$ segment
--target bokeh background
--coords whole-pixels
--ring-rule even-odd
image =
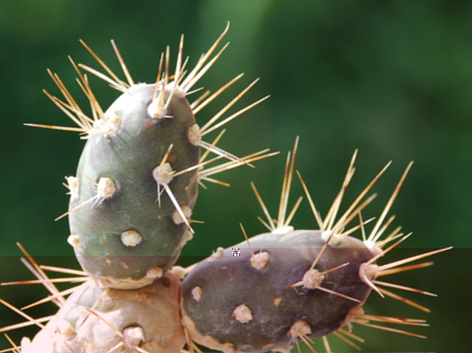
[[[179,264],[188,265],[220,246],[227,247],[243,239],[238,223],[242,222],[250,236],[265,231],[256,218],[263,215],[248,183],[254,181],[272,213],[276,213],[286,152],[290,150],[297,135],[301,140],[296,164],[320,210],[324,215],[340,186],[353,151],[359,149],[356,174],[346,197],[346,207],[389,159],[395,161],[374,190],[380,194],[363,218],[378,215],[410,159],[416,162],[392,210],[405,231],[415,233],[389,260],[453,244],[455,250],[436,256],[434,267],[397,275],[394,281],[438,293],[438,298],[406,295],[431,308],[430,315],[390,299],[380,299],[374,293],[367,306],[368,313],[428,319],[431,327],[411,330],[428,336],[427,340],[356,327],[354,332],[367,339],[361,348],[366,352],[406,351],[469,352],[470,343],[471,250],[472,100],[472,3],[468,1],[373,1],[189,0],[167,1],[17,0],[0,2],[0,139],[1,157],[0,188],[0,282],[32,278],[19,262],[19,241],[42,263],[78,267],[67,240],[67,220],[52,221],[67,209],[66,189],[61,185],[65,176],[74,174],[83,143],[76,134],[23,127],[24,122],[73,125],[41,92],[42,88],[59,95],[45,68],[56,71],[81,103],[86,107],[67,56],[92,66],[98,66],[77,40],[84,39],[111,67],[120,72],[108,40],[115,39],[136,82],[155,80],[159,56],[168,44],[175,56],[181,32],[185,34],[185,54],[190,56],[191,66],[231,21],[231,27],[226,39],[232,44],[200,84],[213,91],[242,71],[246,76],[223,97],[196,116],[201,125],[254,78],[262,79],[240,103],[239,108],[270,93],[270,99],[230,124],[220,146],[240,156],[269,147],[282,155],[257,163],[256,169],[242,168],[220,175],[220,179],[233,185],[229,188],[211,184],[201,192],[193,217],[206,223],[195,225],[196,235],[184,250]],[[21,307],[47,294],[41,286],[0,287],[0,297]],[[305,199],[292,224],[298,228],[313,228],[315,223]],[[92,85],[104,108],[111,103],[118,93],[93,78]],[[18,315],[0,306],[0,327],[22,321]],[[351,348],[334,337],[331,344],[338,353]],[[34,316],[52,314],[53,305],[30,311]],[[10,333],[17,344],[22,335],[34,335],[34,329]],[[295,180],[291,202],[303,193],[299,182]],[[0,349],[10,347],[6,339],[0,336]],[[321,341],[314,348],[323,353]]]

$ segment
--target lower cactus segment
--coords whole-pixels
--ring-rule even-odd
[[[181,302],[183,323],[194,341],[207,347],[225,352],[261,352],[286,348],[294,344],[298,339],[317,338],[337,330],[344,325],[351,310],[365,301],[372,289],[359,278],[359,266],[374,257],[371,251],[359,240],[346,236],[336,245],[328,244],[322,237],[320,231],[300,230],[282,234],[266,233],[250,238],[248,243],[242,243],[215,254],[198,264],[185,279],[182,287]]]
[[[178,296],[180,285],[180,280],[168,271],[163,277],[148,286],[135,290],[102,289],[90,280],[78,287],[62,306],[60,310],[36,336],[32,341],[24,337],[21,343],[22,353],[96,353],[119,352],[151,352],[174,353],[179,352],[186,342],[184,332],[180,323]]]

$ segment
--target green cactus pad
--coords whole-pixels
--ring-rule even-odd
[[[149,284],[174,264],[185,241],[188,230],[188,217],[196,201],[198,188],[197,169],[173,176],[177,172],[196,166],[199,162],[199,147],[189,142],[189,128],[195,124],[195,119],[189,104],[183,96],[166,92],[164,96],[169,102],[164,116],[157,118],[149,116],[148,109],[155,94],[155,84],[138,84],[131,87],[114,102],[105,113],[106,121],[98,120],[85,146],[78,166],[77,179],[72,182],[69,220],[71,233],[69,240],[83,269],[104,287],[125,288],[136,288]],[[104,127],[115,127],[111,132],[104,133]]]
[[[359,240],[346,236],[334,245],[330,243],[323,251],[312,272],[321,273],[328,271],[318,283],[310,283],[309,276],[305,276],[325,244],[320,231],[302,230],[283,234],[265,233],[249,239],[252,251],[245,242],[220,251],[198,264],[183,281],[181,299],[183,322],[194,341],[210,348],[228,352],[262,352],[292,346],[299,337],[315,338],[329,334],[345,324],[347,316],[352,309],[365,301],[371,290],[358,276],[359,266],[373,257],[371,251]]]
[[[141,352],[153,352],[172,353],[179,352],[185,344],[185,337],[183,329],[180,323],[178,299],[180,280],[171,273],[167,272],[163,277],[150,285],[136,290],[129,290],[105,289],[98,287],[94,281],[88,281],[76,289],[54,317],[31,341],[25,337],[22,342],[22,353],[103,353],[115,351],[120,352],[138,352],[135,348],[139,347]]]

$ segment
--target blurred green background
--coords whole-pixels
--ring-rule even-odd
[[[283,154],[258,163],[256,169],[242,168],[220,175],[220,179],[233,185],[230,189],[213,184],[202,190],[193,217],[206,223],[194,225],[197,235],[184,250],[179,264],[188,265],[198,256],[206,256],[219,246],[227,247],[243,239],[238,223],[242,222],[251,236],[265,230],[255,217],[263,215],[248,184],[254,180],[270,211],[276,214],[285,156],[298,134],[301,140],[296,166],[305,180],[319,209],[324,215],[339,188],[353,150],[359,149],[356,175],[346,196],[346,206],[389,159],[395,162],[375,188],[379,195],[363,218],[378,215],[410,159],[416,162],[392,210],[405,232],[415,232],[402,249],[391,255],[391,260],[452,244],[456,249],[435,257],[435,267],[397,275],[397,282],[438,293],[438,298],[424,298],[414,294],[406,296],[433,309],[429,315],[390,299],[381,300],[374,293],[367,306],[368,313],[429,319],[430,328],[411,330],[430,336],[427,340],[356,327],[354,332],[365,338],[364,352],[409,351],[468,352],[471,305],[471,252],[472,98],[472,1],[313,1],[241,0],[116,1],[18,0],[0,2],[0,142],[2,167],[0,174],[0,282],[31,278],[19,261],[20,252],[15,243],[20,242],[43,263],[77,267],[67,240],[68,232],[67,220],[52,221],[67,209],[66,189],[61,185],[65,176],[74,174],[83,143],[76,134],[23,127],[25,122],[73,126],[41,92],[42,88],[59,95],[45,68],[56,71],[83,106],[87,106],[66,55],[97,68],[98,66],[77,40],[83,39],[117,72],[121,72],[108,40],[115,39],[135,81],[154,81],[160,54],[169,43],[174,58],[181,32],[185,34],[185,54],[190,56],[190,68],[223,30],[228,20],[232,24],[226,39],[232,44],[200,83],[213,91],[242,71],[246,76],[219,100],[196,116],[201,125],[254,78],[262,78],[238,107],[270,94],[270,99],[230,124],[220,146],[240,156],[268,147]],[[46,292],[40,287],[1,287],[0,297],[20,306],[40,298]],[[92,86],[104,108],[118,96],[105,83],[93,79]],[[297,228],[313,228],[315,224],[306,200],[292,223]],[[21,321],[21,317],[0,306],[0,327]],[[350,347],[333,337],[332,346],[337,352],[348,351]],[[51,314],[52,305],[31,312],[34,316]],[[303,192],[298,181],[294,181],[292,202]],[[11,333],[17,343],[23,334],[32,336],[33,330]],[[0,337],[0,350],[9,346],[5,338]],[[314,347],[324,352],[320,341]]]

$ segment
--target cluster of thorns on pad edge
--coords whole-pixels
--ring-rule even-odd
[[[409,287],[378,280],[379,277],[430,266],[433,262],[410,263],[449,249],[444,248],[377,266],[376,261],[396,247],[411,235],[401,233],[399,227],[381,239],[395,218],[387,215],[411,167],[410,163],[370,233],[366,235],[365,225],[375,219],[362,220],[361,212],[376,196],[365,197],[390,164],[385,167],[360,194],[342,215],[338,217],[342,199],[354,173],[355,152],[341,188],[326,216],[322,218],[314,203],[302,178],[298,175],[325,243],[309,269],[313,270],[327,247],[358,230],[362,231],[362,240],[366,248],[371,249],[374,256],[359,269],[359,278],[382,297],[388,296],[425,312],[429,309],[386,288],[390,288],[434,296],[435,294]],[[81,109],[58,76],[49,71],[51,77],[65,97],[65,102],[45,92],[55,105],[76,123],[79,127],[63,127],[32,124],[26,125],[46,128],[79,132],[86,140],[93,134],[111,134],[117,126],[104,113],[91,89],[87,76],[80,71],[80,68],[99,77],[119,91],[126,92],[135,84],[114,42],[112,44],[126,78],[127,82],[122,81],[86,44],[81,42],[103,68],[107,75],[83,64],[77,65],[71,61],[79,76],[78,82],[91,104],[93,118],[89,118]],[[216,146],[223,134],[225,129],[210,143],[202,140],[206,135],[216,130],[268,98],[263,98],[218,121],[259,80],[255,80],[214,116],[202,127],[195,131],[194,143],[207,151],[200,158],[200,163],[186,170],[176,171],[174,176],[198,169],[198,181],[201,185],[205,181],[226,184],[212,178],[214,174],[240,166],[274,155],[265,150],[240,158]],[[161,57],[156,83],[170,88],[171,94],[165,97],[163,88],[159,93],[156,89],[150,109],[155,114],[164,114],[174,94],[186,96],[199,90],[191,90],[200,79],[216,61],[226,48],[227,44],[215,55],[211,56],[227,32],[228,26],[223,33],[186,76],[185,70],[188,60],[183,60],[183,35],[180,42],[175,74],[171,75],[169,70],[170,54],[169,48]],[[88,280],[87,273],[81,271],[38,265],[22,246],[18,244],[26,258],[21,260],[37,278],[37,280],[2,283],[8,285],[42,283],[52,295],[20,309],[0,298],[0,302],[26,319],[26,322],[2,328],[2,332],[33,325],[42,328],[53,316],[36,319],[25,313],[26,309],[47,302],[52,302],[60,307],[64,304],[66,296],[72,293],[76,287],[60,292],[53,283],[63,282],[80,283]],[[351,310],[344,325],[332,333],[356,349],[360,349],[359,344],[363,339],[352,333],[352,323],[423,338],[422,335],[396,328],[390,325],[427,326],[426,320],[382,316],[365,314],[360,304],[355,310]],[[263,224],[274,234],[294,231],[290,224],[301,202],[301,196],[289,213],[288,204],[298,142],[297,138],[292,155],[288,153],[277,220],[273,219],[254,185],[252,187],[267,219]],[[242,77],[241,73],[212,94],[208,90],[191,104],[192,113],[196,114]],[[165,191],[191,234],[194,234],[186,210],[180,207],[167,183],[157,181],[157,202],[161,202],[160,197]],[[334,292],[322,285],[323,277],[339,268],[316,274],[322,279],[311,288],[342,297],[342,293]],[[301,332],[293,335],[291,341],[299,347],[299,341],[303,341],[315,353],[309,334]],[[51,271],[69,274],[78,277],[50,279],[45,271]],[[80,207],[99,204],[105,197],[98,196],[83,203]],[[6,337],[13,347],[2,351],[22,352],[5,332]],[[200,350],[187,335],[188,351]],[[195,265],[180,271],[183,278],[194,269]],[[345,229],[354,218],[359,218],[359,224],[351,228]],[[332,352],[325,334],[322,339],[327,352]],[[165,164],[172,148],[170,145],[160,165]],[[207,166],[222,159],[228,161],[212,167]],[[73,194],[73,180],[68,178],[68,187]],[[138,346],[131,348],[138,352],[147,352]],[[241,225],[249,247],[251,242]],[[77,209],[72,209],[58,218],[68,215]],[[302,282],[291,286],[307,286]],[[214,158],[208,159],[210,153],[216,154]],[[122,345],[113,349],[127,349]]]

